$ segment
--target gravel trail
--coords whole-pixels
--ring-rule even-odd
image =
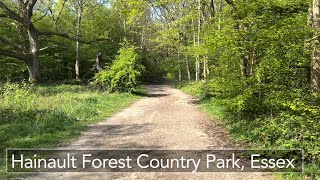
[[[207,115],[201,111],[197,105],[195,98],[167,85],[152,85],[148,86],[149,93],[144,97],[132,104],[127,108],[111,117],[92,126],[76,140],[66,147],[62,148],[69,149],[155,149],[184,150],[232,148],[236,146],[231,142],[227,132],[224,128]],[[219,179],[241,180],[258,179],[271,179],[271,175],[260,173],[150,173],[93,173],[82,172],[78,173],[57,173],[35,174],[24,179],[106,179]]]

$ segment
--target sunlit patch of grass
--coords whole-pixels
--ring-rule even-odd
[[[0,151],[4,153],[0,153],[0,177],[5,175],[5,148],[38,148],[55,147],[77,136],[84,130],[87,125],[109,117],[116,112],[127,106],[140,96],[129,93],[112,93],[104,92],[93,89],[88,86],[72,85],[39,85],[33,86],[26,84],[13,84],[7,83],[0,87]],[[138,89],[145,90],[142,86]]]

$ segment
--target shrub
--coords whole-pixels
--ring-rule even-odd
[[[115,60],[111,67],[108,67],[95,75],[95,81],[96,83],[106,87],[110,92],[119,91],[132,91],[136,86],[141,75],[144,70],[144,66],[141,63],[141,59],[134,46],[126,41],[120,45],[123,45],[118,52],[118,55]]]
[[[207,87],[209,85],[205,82],[199,81],[200,82],[186,83],[182,83],[176,84],[177,89],[178,88],[181,88],[183,91],[191,94],[197,96],[200,100],[204,100],[209,99],[212,95]]]

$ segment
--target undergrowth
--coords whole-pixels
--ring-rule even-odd
[[[185,92],[197,96],[200,100],[201,107],[209,114],[222,121],[228,129],[232,137],[236,140],[246,142],[252,147],[245,147],[248,148],[300,149],[304,149],[304,161],[305,163],[303,175],[289,174],[285,175],[284,178],[291,179],[299,179],[306,175],[310,178],[315,179],[320,178],[320,116],[320,111],[319,106],[308,103],[304,98],[298,98],[285,101],[279,97],[273,98],[272,105],[267,105],[270,98],[262,99],[264,98],[257,99],[253,94],[245,96],[241,95],[232,97],[220,97],[216,95],[205,82],[185,83],[177,83],[175,86]]]
[[[88,86],[56,84],[40,85],[30,85],[26,83],[5,83],[0,86],[0,151],[0,177],[5,175],[5,148],[37,148],[56,147],[79,135],[82,130],[89,124],[110,116],[115,112],[125,107],[139,97],[130,93],[109,93],[95,90]]]

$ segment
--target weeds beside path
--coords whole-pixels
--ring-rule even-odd
[[[174,84],[176,87],[187,93],[195,96],[199,98],[198,104],[207,114],[215,118],[225,126],[235,143],[244,144],[246,148],[263,149],[304,149],[304,174],[287,174],[283,177],[279,175],[281,179],[301,179],[305,178],[318,179],[320,174],[319,149],[320,141],[315,140],[319,138],[319,131],[315,130],[319,128],[319,123],[314,123],[313,119],[309,121],[298,113],[294,114],[284,111],[276,116],[273,116],[269,114],[261,114],[260,116],[250,117],[250,111],[245,113],[238,113],[240,112],[233,108],[240,102],[233,99],[214,95],[213,93],[209,91],[206,82],[182,82]],[[256,111],[264,111],[258,105],[253,109]],[[287,115],[283,116],[282,115],[287,113]],[[253,105],[256,102],[252,102]]]
[[[127,106],[140,97],[129,93],[115,93],[111,94],[106,92],[101,92],[91,89],[87,86],[73,85],[42,85],[32,86],[25,84],[10,84],[8,83],[0,87],[0,151],[0,177],[5,175],[5,148],[38,148],[55,147],[59,144],[65,143],[74,137],[78,136],[87,126],[87,125],[109,117],[114,113]]]
[[[142,94],[144,97],[135,102],[125,109],[106,120],[93,125],[88,130],[83,132],[81,136],[66,147],[68,149],[117,149],[172,150],[189,150],[229,148],[234,146],[230,140],[227,131],[222,127],[217,124],[215,120],[209,117],[198,108],[195,98],[167,85],[149,85],[147,94]],[[66,179],[231,179],[271,179],[268,175],[257,173],[186,173],[156,173],[150,172],[144,173],[140,172],[126,173],[114,173],[108,172],[104,173],[72,172],[63,172],[59,173],[51,173],[35,174],[35,176],[28,176],[27,179]]]

